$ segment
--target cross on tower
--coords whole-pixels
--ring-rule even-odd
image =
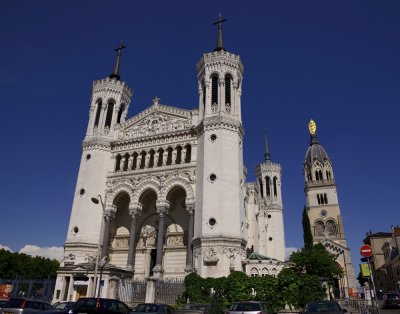
[[[117,51],[117,56],[115,65],[113,73],[108,77],[113,78],[114,78],[118,80],[120,79],[119,70],[120,58],[121,54],[121,50],[127,47],[122,43],[122,40],[118,48],[115,49],[116,53]]]
[[[227,21],[226,19],[222,19],[221,13],[220,15],[219,13],[219,17],[218,21],[217,21],[213,23],[214,25],[218,24],[218,34],[217,47],[213,50],[215,51],[219,51],[224,50],[225,52],[225,48],[223,47],[222,32],[222,23]]]

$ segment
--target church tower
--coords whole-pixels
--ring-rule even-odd
[[[246,256],[245,251],[246,243],[245,236],[244,205],[243,132],[241,116],[241,93],[243,73],[243,66],[239,56],[229,52],[224,48],[222,40],[222,24],[225,20],[220,15],[218,22],[218,37],[217,46],[214,51],[203,55],[197,65],[197,72],[199,91],[199,116],[198,137],[195,225],[193,244],[195,268],[201,277],[219,277],[228,275],[233,271],[242,271]]]
[[[82,263],[89,262],[97,256],[103,217],[113,214],[112,210],[104,208],[103,200],[105,200],[106,182],[107,178],[104,174],[113,170],[116,162],[112,159],[111,142],[118,138],[118,131],[121,123],[125,121],[132,95],[132,91],[125,82],[120,80],[119,69],[121,50],[126,47],[122,44],[116,49],[117,53],[116,62],[113,72],[107,77],[93,82],[89,114],[89,120],[86,135],[82,145],[82,153],[68,231],[67,238],[65,245],[66,265],[70,257],[75,263]],[[93,196],[101,201],[103,206],[92,202]]]
[[[265,161],[256,166],[256,180],[258,185],[259,209],[258,217],[259,231],[259,239],[258,252],[263,255],[281,261],[285,261],[285,244],[284,231],[283,210],[281,188],[282,170],[280,164],[272,162],[268,146],[267,135],[266,138],[266,146]]]
[[[304,164],[305,190],[307,205],[307,210],[311,225],[314,243],[322,243],[327,249],[330,252],[338,255],[337,262],[342,266],[344,273],[344,277],[343,281],[338,283],[341,296],[348,297],[352,290],[356,288],[356,284],[353,267],[351,260],[350,253],[346,240],[342,218],[340,210],[336,186],[332,163],[328,155],[316,136],[317,127],[314,121],[310,120],[309,124],[310,140],[310,145],[306,153]]]

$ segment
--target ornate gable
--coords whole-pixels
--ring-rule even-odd
[[[153,100],[154,104],[152,106],[133,117],[121,125],[121,130],[118,138],[123,140],[136,138],[151,135],[165,133],[169,133],[178,131],[189,130],[193,124],[192,120],[193,110],[189,110],[168,106],[158,104],[158,101]]]

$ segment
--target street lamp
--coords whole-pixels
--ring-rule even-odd
[[[99,264],[101,256],[102,248],[103,228],[103,224],[105,208],[101,195],[98,195],[97,198],[93,197],[92,196],[91,200],[94,204],[98,204],[100,203],[102,207],[102,214],[99,239],[97,250],[97,254],[95,263],[94,278],[94,282],[91,291],[91,297],[95,297],[97,285],[100,284],[97,277],[98,277],[98,272]],[[99,288],[99,293],[100,291],[100,286]]]
[[[103,269],[108,263],[108,259],[105,257],[103,258],[101,258],[98,264],[98,265],[100,268],[100,274],[98,288],[97,298],[100,298],[101,286],[102,277]]]

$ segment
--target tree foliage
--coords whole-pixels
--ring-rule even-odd
[[[313,245],[313,238],[312,234],[310,220],[307,211],[306,207],[305,206],[303,210],[302,221],[303,230],[304,246],[306,248],[311,248]]]
[[[270,276],[258,277],[248,277],[244,272],[232,272],[228,277],[212,278],[203,278],[193,272],[185,277],[186,291],[179,301],[178,306],[187,302],[196,303],[210,303],[213,305],[212,310],[212,314],[220,314],[234,302],[240,301],[251,300],[263,301],[267,303],[277,312],[287,304],[293,308],[298,308],[303,306],[307,302],[311,300],[322,300],[324,295],[322,286],[318,277],[314,275],[302,274],[298,274],[292,269],[283,269],[277,277]]]
[[[335,278],[343,276],[343,271],[339,264],[336,261],[337,256],[328,252],[322,244],[318,243],[309,248],[304,248],[297,252],[292,253],[290,259],[293,264],[292,269],[298,274],[303,274],[314,275],[320,278],[324,278],[332,283]]]
[[[5,279],[13,279],[17,278],[24,279],[40,279],[55,278],[60,263],[56,260],[51,260],[47,258],[39,257],[33,257],[26,254],[20,253],[13,253],[4,249],[0,249],[0,278]]]

